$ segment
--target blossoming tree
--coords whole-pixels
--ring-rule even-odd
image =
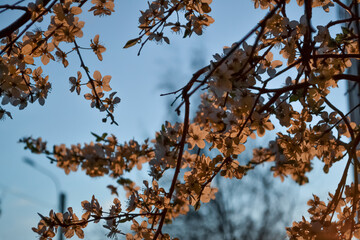
[[[309,182],[306,173],[310,172],[315,158],[324,162],[324,172],[328,172],[335,162],[345,162],[342,176],[337,187],[328,199],[320,199],[316,195],[308,202],[310,218],[295,222],[286,230],[290,239],[345,239],[360,238],[360,223],[357,217],[359,207],[359,184],[357,178],[347,185],[349,172],[353,171],[356,176],[359,170],[359,156],[360,128],[348,116],[359,104],[348,112],[343,112],[327,97],[340,81],[360,81],[358,76],[347,74],[346,70],[352,65],[351,60],[360,58],[360,48],[358,0],[348,2],[337,0],[297,0],[298,9],[304,13],[300,19],[292,19],[287,13],[289,0],[253,0],[255,8],[264,9],[264,17],[249,33],[229,47],[225,47],[223,53],[214,55],[214,60],[196,72],[183,88],[167,94],[176,96],[177,112],[183,112],[183,121],[179,123],[166,122],[154,135],[154,139],[139,143],[135,139],[121,144],[114,135],[95,135],[95,141],[82,145],[57,145],[49,149],[41,138],[24,138],[20,141],[33,153],[44,154],[67,173],[81,169],[91,177],[108,175],[126,190],[129,201],[126,205],[115,198],[110,209],[103,209],[95,196],[81,203],[84,211],[81,216],[76,215],[70,207],[66,213],[50,212],[48,216],[40,215],[40,221],[33,231],[39,234],[40,239],[51,239],[58,233],[70,238],[75,234],[80,238],[84,238],[83,229],[90,223],[104,221],[110,237],[121,233],[128,239],[171,239],[163,230],[164,224],[170,224],[173,219],[188,212],[190,207],[199,208],[216,197],[217,189],[211,185],[215,176],[240,179],[260,164],[270,162],[274,177],[290,177],[300,185]],[[30,103],[44,104],[51,85],[49,78],[41,67],[57,59],[67,68],[69,54],[77,55],[82,65],[76,76],[70,76],[71,90],[79,94],[82,88],[89,90],[83,97],[91,102],[91,106],[106,114],[102,121],[117,124],[113,114],[114,106],[120,102],[109,85],[111,77],[87,66],[81,54],[88,49],[78,44],[77,39],[83,36],[82,29],[85,23],[80,20],[81,12],[87,10],[98,16],[114,14],[114,0],[37,0],[25,6],[21,6],[22,0],[10,5],[0,5],[0,9],[23,11],[23,15],[0,31],[1,46],[0,67],[0,95],[3,105],[9,104],[23,109]],[[166,31],[183,33],[184,38],[203,34],[203,30],[215,21],[211,16],[211,0],[155,0],[148,3],[148,8],[142,11],[139,20],[140,36],[127,42],[124,48],[139,46],[139,53],[149,41],[170,43]],[[283,127],[268,147],[254,149],[251,161],[243,161],[241,156],[248,138],[263,137],[269,130],[275,130],[275,125]],[[334,16],[334,5],[348,13],[345,19],[331,21],[323,26],[313,26],[312,8],[320,7]],[[144,181],[142,186],[138,186],[130,179],[123,178],[124,174],[144,164],[149,164],[152,181]],[[201,93],[202,100],[194,119],[190,119],[190,96]],[[101,62],[104,49],[97,34],[91,41],[90,48]],[[167,189],[159,183],[165,172],[172,172],[171,186]],[[47,20],[48,26],[46,30],[32,29],[33,24]],[[128,232],[121,232],[117,226],[129,221],[131,228]],[[12,116],[8,109],[0,107],[0,118]],[[333,26],[343,25],[341,32],[333,33]],[[205,156],[203,150],[210,150],[214,157]],[[112,192],[116,193],[117,186],[111,186]]]

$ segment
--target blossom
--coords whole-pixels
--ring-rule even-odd
[[[201,130],[199,125],[193,124],[192,123],[189,127],[188,135],[189,135],[188,139],[188,143],[190,144],[189,150],[193,149],[196,145],[197,146],[202,149],[206,146],[205,145],[204,139],[206,138],[207,134],[207,132],[203,130]]]
[[[70,64],[69,63],[67,59],[67,54],[64,52],[60,50],[59,50],[55,52],[55,55],[58,61],[60,61],[61,60],[64,67],[66,67]]]
[[[108,91],[112,90],[112,89],[109,84],[111,77],[110,75],[107,75],[103,77],[102,76],[100,72],[96,70],[93,75],[93,77],[94,79],[89,81],[86,86],[93,90],[96,90],[96,92]],[[95,89],[93,89],[93,83],[95,87]]]
[[[72,85],[70,89],[71,93],[72,92],[76,89],[77,94],[80,95],[81,87],[81,83],[80,85],[81,81],[82,75],[80,71],[78,71],[77,74],[77,78],[73,77],[70,77],[69,80],[70,84]]]
[[[54,22],[54,25],[51,25],[48,30],[49,34],[51,34],[54,30],[54,39],[59,42],[63,41],[66,42],[73,42],[77,36],[79,38],[83,36],[82,28],[83,28],[85,23],[83,21],[79,21],[79,17],[74,17],[74,22],[70,25],[62,23],[58,23]]]
[[[117,92],[114,92],[110,94],[109,97],[104,100],[103,101],[105,105],[106,108],[111,112],[115,111],[114,110],[115,104],[116,106],[119,102],[120,104],[121,99],[118,97],[114,97]]]
[[[44,65],[47,65],[50,61],[51,60],[55,60],[54,56],[50,53],[54,50],[55,46],[53,43],[44,43],[36,50],[39,55],[41,55],[41,60]]]
[[[98,98],[93,90],[92,93],[88,93],[84,95],[85,99],[90,100],[91,100],[91,106],[92,108],[96,106],[97,108],[101,107],[96,105],[98,105],[98,101],[99,101],[98,97],[100,98],[101,98],[105,95],[101,92],[97,92]]]
[[[100,61],[102,61],[103,60],[102,53],[106,51],[106,49],[103,45],[99,44],[99,35],[97,34],[91,42],[90,46],[93,50],[94,52],[97,56]]]
[[[131,226],[131,231],[132,229],[135,233],[136,231],[135,239],[136,237],[143,238],[144,233],[147,229],[147,223],[146,221],[142,221],[140,225],[136,220],[133,220],[133,224]]]
[[[94,16],[98,15],[101,16],[107,15],[111,15],[111,12],[114,12],[114,0],[93,0],[90,2],[96,6],[90,7],[92,8],[88,11],[93,11]]]
[[[254,113],[255,119],[255,121],[251,124],[251,128],[254,129],[256,129],[257,133],[258,136],[260,137],[264,136],[266,130],[270,130],[274,129],[274,126],[269,119],[270,116],[264,117],[266,118],[260,118],[262,117],[258,114]]]

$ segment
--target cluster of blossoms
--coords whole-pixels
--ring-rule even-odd
[[[112,92],[107,98],[102,91],[110,91],[111,87],[99,89],[99,86],[105,86],[109,84],[110,78],[100,79],[98,70],[93,72],[95,76],[91,77],[89,69],[84,63],[80,50],[88,49],[77,44],[76,39],[83,36],[82,28],[84,27],[85,22],[79,20],[78,15],[82,14],[83,5],[88,1],[70,0],[58,1],[42,0],[29,3],[27,7],[5,5],[1,7],[21,10],[25,12],[14,24],[0,31],[1,46],[0,67],[0,96],[2,105],[10,104],[23,109],[30,103],[38,102],[43,105],[51,88],[48,75],[42,74],[41,67],[33,68],[35,59],[39,58],[44,65],[56,60],[61,62],[65,68],[69,65],[68,58],[69,54],[73,52],[77,53],[87,78],[87,82],[81,83],[82,72],[78,72],[78,78],[70,77],[71,91],[75,91],[79,94],[83,85],[90,87],[90,93],[84,94],[84,98],[91,101],[91,106],[107,112],[107,116],[103,120],[111,119],[111,123],[116,123],[113,115],[114,107],[121,99],[114,96],[117,92]],[[194,32],[201,36],[204,27],[208,26],[215,21],[208,14],[211,10],[210,6],[211,0],[182,1],[174,0],[162,0],[149,3],[149,8],[141,13],[139,20],[141,33],[140,37],[129,41],[124,47],[131,47],[145,38],[143,44],[149,40],[160,42],[164,41],[169,43],[169,38],[164,35],[163,31],[165,27],[170,27],[172,32],[179,32],[184,29],[184,37],[189,36]],[[111,15],[114,11],[114,0],[91,0],[92,7],[88,10],[97,16]],[[97,56],[100,62],[103,58],[102,54],[106,49],[99,41],[99,35],[96,35],[90,44],[90,48]],[[37,22],[43,22],[45,15],[50,15],[47,30],[42,30],[38,27],[34,30],[27,30]],[[184,16],[187,23],[180,23],[178,19],[177,23],[171,23],[169,17],[184,10]],[[10,112],[0,106],[0,119],[6,116],[12,117]],[[18,31],[27,21],[31,22],[22,32]]]
[[[94,78],[90,77],[88,69],[82,59],[80,51],[83,47],[77,45],[76,38],[81,38],[83,35],[82,29],[84,26],[85,22],[79,20],[79,16],[82,12],[82,5],[87,1],[82,1],[66,0],[59,3],[46,0],[38,0],[35,2],[29,3],[27,7],[20,8],[26,12],[10,28],[6,28],[0,31],[1,47],[0,66],[1,70],[0,77],[0,96],[2,105],[10,104],[23,109],[30,103],[38,102],[43,106],[51,88],[48,75],[45,76],[41,67],[34,68],[35,59],[39,58],[42,64],[46,65],[51,61],[60,61],[65,68],[69,65],[68,58],[69,54],[76,51],[79,56],[83,69],[87,75],[88,79],[87,83],[81,83],[80,79],[82,75],[80,71],[78,73],[78,78],[70,77],[71,91],[75,90],[80,95],[81,85],[87,85],[90,89],[91,93],[85,95],[85,98],[92,101],[92,107],[96,106],[101,111],[107,111],[109,117],[113,120],[112,113],[115,105],[120,102],[119,98],[114,96],[116,92],[111,93],[109,97],[105,97],[102,91],[110,91],[111,89],[108,85],[111,77],[101,79],[101,74],[97,71],[94,72]],[[102,1],[92,0],[93,7],[89,9],[96,15],[109,15],[113,12],[114,5],[113,0],[107,1]],[[103,59],[102,54],[106,49],[99,41],[99,35],[96,35],[90,44],[90,48],[97,56],[99,60]],[[43,22],[45,15],[51,15],[47,30],[42,30],[38,27],[33,30],[28,30],[28,28],[37,22]],[[3,118],[6,114],[11,117],[11,113],[0,106],[0,118]],[[30,24],[21,33],[18,29],[22,27],[23,21],[30,21]],[[71,45],[70,49],[66,48]]]
[[[354,122],[328,99],[332,89],[336,88],[340,80],[359,82],[359,76],[344,74],[354,59],[360,59],[359,39],[358,13],[352,10],[357,0],[348,5],[336,0],[297,1],[298,7],[303,7],[305,13],[300,19],[292,20],[287,16],[287,0],[254,0],[255,7],[270,10],[260,23],[243,39],[224,49],[222,54],[216,54],[210,64],[197,72],[194,76],[178,93],[182,100],[177,110],[184,106],[184,122],[174,124],[166,122],[152,140],[140,144],[134,140],[119,145],[115,136],[95,135],[96,141],[88,144],[67,146],[58,145],[49,150],[42,139],[25,138],[21,140],[32,152],[46,155],[68,174],[80,168],[91,177],[108,175],[124,188],[129,199],[125,212],[116,197],[109,211],[105,212],[95,197],[81,203],[85,212],[79,220],[70,207],[66,213],[50,212],[49,216],[42,216],[38,227],[33,229],[43,239],[52,239],[60,226],[66,237],[71,237],[75,234],[80,238],[84,237],[83,229],[90,222],[105,221],[110,236],[123,233],[127,239],[170,239],[169,235],[162,232],[163,225],[188,212],[191,206],[197,209],[216,197],[217,189],[210,184],[216,176],[240,179],[257,166],[269,161],[274,175],[283,179],[289,176],[300,185],[309,182],[306,174],[312,170],[312,163],[316,158],[323,162],[325,174],[338,161],[347,161],[342,178],[334,194],[330,194],[327,202],[322,201],[315,195],[309,202],[310,221],[304,218],[287,229],[290,239],[349,239],[360,236],[360,224],[356,218],[360,205],[358,181],[346,186],[346,178],[351,165],[358,175],[360,131],[359,125]],[[38,56],[45,65],[54,58],[51,51],[67,66],[67,53],[59,48],[59,42],[73,43],[89,81],[81,84],[82,73],[78,72],[76,77],[70,77],[71,89],[79,94],[83,84],[92,90],[84,96],[91,101],[91,106],[107,112],[111,118],[114,106],[121,100],[112,93],[106,99],[103,92],[111,91],[110,83],[111,77],[94,70],[92,78],[83,61],[75,38],[82,36],[81,28],[85,25],[77,18],[85,1],[66,0],[52,5],[53,13],[48,31],[40,31],[24,34],[22,42],[12,42],[16,37],[15,32],[5,39],[0,63],[1,71],[0,91],[4,104],[8,102],[23,108],[27,100],[33,98],[43,103],[50,86],[40,67],[32,70],[27,67]],[[194,33],[199,34],[214,21],[209,15],[211,0],[155,0],[148,4],[149,8],[141,13],[139,20],[140,37],[130,40],[124,47],[130,47],[142,42],[140,50],[148,40],[169,42],[162,29],[169,26],[174,33],[184,29],[184,38]],[[349,18],[331,22],[325,26],[312,27],[312,8],[321,7],[328,13],[335,3],[349,13]],[[246,161],[241,155],[248,140],[260,137],[275,129],[276,124],[284,128],[267,147],[254,149],[252,159]],[[141,187],[123,176],[136,167],[141,170],[143,164],[149,164],[151,181],[144,181]],[[110,15],[113,11],[113,1],[101,0],[92,0],[94,15]],[[189,119],[190,96],[204,88],[208,91],[201,95],[201,102],[194,119]],[[29,5],[32,20],[40,19],[45,13],[46,0]],[[91,42],[91,47],[100,61],[105,48],[100,44],[98,34]],[[174,174],[168,191],[160,180],[167,172]],[[179,22],[171,23],[169,18],[184,11],[185,25]],[[329,29],[337,24],[348,24],[335,36],[331,35]],[[130,221],[132,232],[124,233],[119,230],[118,225]],[[247,43],[252,34],[257,35],[252,45]],[[117,186],[109,185],[111,192],[117,195]],[[285,75],[294,69],[294,76]],[[279,55],[274,54],[274,49],[279,49]]]
[[[210,5],[213,0],[156,0],[148,3],[148,9],[141,11],[141,15],[139,19],[139,28],[141,29],[140,36],[127,42],[124,47],[125,48],[131,47],[142,42],[139,54],[145,43],[149,40],[159,42],[165,41],[168,45],[170,42],[169,38],[164,35],[164,30],[166,27],[170,27],[171,31],[177,33],[184,31],[183,37],[190,37],[194,32],[198,35],[202,35],[203,29],[214,22],[213,18],[207,14],[211,11]],[[179,13],[184,12],[185,23],[179,20]],[[176,22],[172,22],[170,16],[177,15]]]

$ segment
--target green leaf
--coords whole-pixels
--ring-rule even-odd
[[[342,29],[343,34],[346,35],[350,33],[350,30],[349,29],[345,27],[341,27]]]
[[[292,95],[290,98],[290,102],[294,102],[299,100],[299,96],[297,95]]]
[[[123,48],[128,48],[133,46],[137,44],[140,39],[141,38],[134,38],[136,39],[132,39],[127,42]]]
[[[90,133],[96,138],[96,142],[104,141],[106,136],[109,135],[107,133],[103,133],[102,136],[100,136],[92,132]]]
[[[124,223],[128,221],[130,221],[134,218],[129,217],[125,217],[125,218],[118,220],[118,223]]]
[[[100,136],[92,132],[91,133],[92,135],[98,139],[99,137],[100,139]]]
[[[126,178],[124,178],[120,177],[117,181],[118,184],[123,185],[127,184],[131,184],[132,182],[130,179]]]
[[[344,35],[342,34],[336,34],[335,42],[336,41],[338,43],[340,43],[344,37]]]
[[[101,137],[103,139],[105,139],[108,134],[107,133],[103,133]]]
[[[333,48],[337,47],[337,41],[335,39],[331,38],[330,39],[328,46],[331,48]]]

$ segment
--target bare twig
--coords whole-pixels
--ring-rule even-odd
[[[89,73],[89,71],[84,62],[80,52],[79,47],[75,39],[74,38],[74,43],[76,51],[79,57],[81,64],[81,66],[85,71],[89,80],[93,91],[96,99],[96,107],[100,109],[101,106],[105,106],[104,105],[99,96],[96,90],[96,87],[94,81],[91,77]],[[111,124],[119,125],[118,124],[116,121],[112,113],[106,108],[106,111],[108,115],[111,119],[112,120]]]

